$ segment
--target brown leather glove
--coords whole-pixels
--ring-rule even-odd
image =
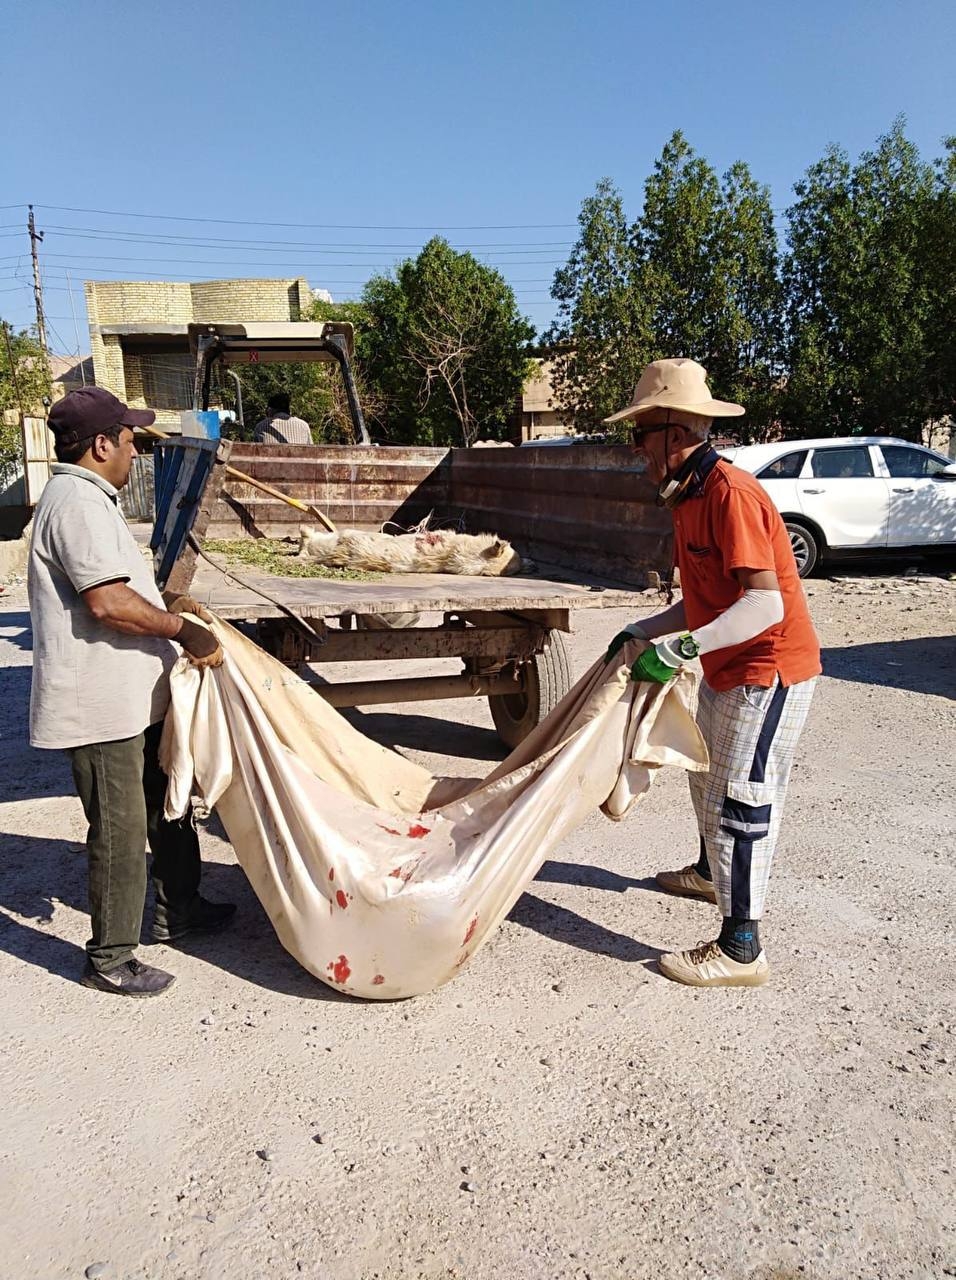
[[[176,614],[189,613],[196,615],[206,621],[213,620],[207,609],[191,596],[165,590],[161,595],[168,612]]]
[[[184,649],[190,661],[199,668],[220,666],[223,662],[224,654],[221,646],[212,632],[188,618],[183,617],[180,630],[174,638]]]

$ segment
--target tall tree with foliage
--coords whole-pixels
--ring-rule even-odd
[[[928,360],[934,323],[934,266],[926,250],[939,190],[932,170],[905,135],[903,121],[899,118],[873,151],[864,153],[853,167],[843,151],[832,147],[795,187],[798,200],[788,213],[790,250],[785,271],[788,296],[788,382],[784,405],[784,427],[790,435],[881,433],[919,440],[934,407]]]
[[[387,404],[387,431],[390,439],[420,443],[469,445],[479,438],[505,439],[516,402],[529,371],[527,348],[534,335],[533,327],[519,314],[513,292],[498,272],[478,262],[471,253],[458,253],[437,236],[425,245],[418,257],[399,264],[393,276],[374,276],[367,284],[362,299],[372,319],[368,332],[367,380],[377,387]]]
[[[776,237],[768,190],[756,184],[744,163],[734,164],[720,183],[712,167],[696,155],[679,130],[668,140],[646,183],[642,215],[629,226],[615,187],[605,178],[581,208],[579,236],[566,266],[556,273],[551,294],[559,303],[558,319],[546,337],[558,349],[556,383],[560,404],[572,412],[577,426],[593,426],[627,401],[642,368],[650,359],[690,356],[706,366],[716,395],[744,401],[749,412],[741,431],[751,436],[763,434],[773,422],[778,385],[781,301]]]
[[[733,425],[744,440],[765,438],[777,424],[782,377],[783,299],[777,236],[768,187],[757,184],[745,163],[737,161],[722,178],[720,203],[713,238],[715,268],[713,329],[710,349],[703,360],[717,395],[746,406],[746,417]]]
[[[777,243],[768,189],[757,184],[745,163],[737,161],[720,180],[707,162],[696,154],[679,130],[667,142],[645,186],[645,206],[632,234],[640,263],[637,286],[650,302],[655,356],[687,356],[705,365],[715,396],[745,403],[748,416],[734,426],[746,438],[762,437],[774,424],[780,369],[781,299]]]
[[[948,137],[944,143],[944,155],[936,161],[934,188],[922,240],[922,270],[929,300],[929,318],[925,331],[925,372],[927,399],[932,419],[956,417],[956,137]]]
[[[721,267],[718,243],[721,195],[717,174],[703,158],[697,156],[681,132],[675,132],[664,147],[645,186],[643,212],[631,231],[639,266],[635,284],[650,304],[655,358],[684,356],[711,363],[718,342],[717,323],[721,307]]]
[[[627,401],[653,346],[647,301],[636,285],[636,258],[620,195],[607,177],[584,202],[578,219],[579,233],[566,265],[556,272],[550,293],[558,304],[558,315],[544,339],[553,351],[552,382],[557,403],[571,414],[578,430],[592,430]]]
[[[50,396],[51,386],[49,368],[40,344],[30,330],[15,331],[0,320],[0,429],[0,486],[5,487],[13,481],[22,463],[22,437],[19,419],[21,414],[26,415],[41,413],[44,399]],[[17,419],[8,423],[7,418],[13,418],[15,413]]]

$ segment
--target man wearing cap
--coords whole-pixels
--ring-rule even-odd
[[[758,986],[766,983],[770,969],[759,939],[759,926],[792,763],[821,666],[819,649],[786,529],[776,508],[756,478],[720,458],[708,441],[713,418],[743,415],[743,406],[712,399],[702,366],[685,358],[655,361],[643,371],[630,405],[606,421],[632,420],[632,445],[646,459],[648,476],[658,485],[658,501],[673,512],[676,563],[680,573],[682,599],[663,611],[630,626],[612,640],[607,656],[610,662],[626,643],[640,642],[642,650],[630,668],[633,680],[667,683],[682,664],[700,657],[703,673],[697,720],[710,752],[710,772],[688,774],[699,833],[699,860],[679,870],[659,872],[656,881],[667,892],[717,903],[723,919],[718,939],[696,948],[662,956],[658,965],[667,978],[692,986]]]
[[[159,739],[169,699],[168,673],[181,647],[196,666],[218,666],[223,652],[211,632],[187,613],[201,615],[200,605],[186,596],[170,600],[167,610],[146,562],[117,506],[117,492],[126,483],[136,454],[132,428],[154,423],[153,411],[131,409],[103,388],[85,386],[55,404],[48,415],[58,461],[36,507],[29,560],[28,587],[34,634],[34,654],[29,739],[34,747],[66,750],[88,824],[87,844],[92,931],[82,983],[95,989],[136,997],[159,995],[175,980],[172,975],[136,960],[146,889],[146,845],[151,849],[156,902],[153,938],[165,942],[225,924],[236,910],[232,904],[208,902],[198,894],[201,869],[198,838],[188,818],[172,823],[162,818],[167,779],[158,762]]]

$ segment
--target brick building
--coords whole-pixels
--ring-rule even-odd
[[[149,407],[157,410],[157,425],[166,430],[178,430],[181,410],[192,407],[193,362],[188,343],[188,324],[206,322],[295,321],[306,312],[314,296],[304,277],[281,279],[237,279],[196,282],[86,281],[85,288],[95,382],[134,407]]]

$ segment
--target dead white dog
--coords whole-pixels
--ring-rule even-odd
[[[385,573],[441,573],[480,576],[510,576],[535,569],[531,562],[523,560],[510,544],[491,534],[469,535],[446,530],[438,530],[396,535],[347,529],[330,534],[303,524],[300,528],[300,558],[314,560],[329,567],[346,568]]]

